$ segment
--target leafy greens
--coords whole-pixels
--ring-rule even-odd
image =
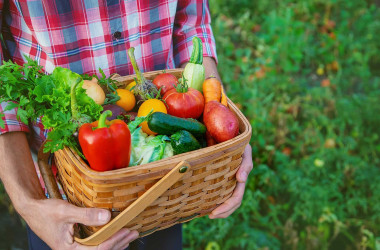
[[[73,134],[83,123],[92,121],[98,119],[103,108],[97,104],[87,95],[82,87],[83,81],[80,75],[64,68],[58,67],[49,75],[45,75],[37,62],[27,57],[27,62],[22,66],[9,62],[5,62],[0,67],[0,102],[9,102],[4,111],[18,107],[17,115],[18,119],[27,125],[29,120],[33,121],[42,116],[42,122],[45,129],[50,129],[47,139],[44,150],[54,152],[67,146],[77,149],[78,147],[76,140]],[[71,107],[71,88],[79,81],[79,86],[75,89],[77,117],[73,116],[73,111]],[[3,114],[0,113],[0,127],[4,127]]]

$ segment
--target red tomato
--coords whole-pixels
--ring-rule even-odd
[[[187,92],[182,93],[177,91],[176,89],[171,89],[164,95],[163,99],[166,103],[168,108],[168,114],[179,117],[184,118],[192,118],[196,119],[200,117],[203,112],[204,108],[204,98],[201,92],[197,90],[192,88],[188,88]]]
[[[164,73],[155,77],[153,81],[153,83],[159,90],[161,87],[161,92],[162,96],[166,94],[169,90],[173,89],[178,83],[178,79],[173,75],[169,73]]]

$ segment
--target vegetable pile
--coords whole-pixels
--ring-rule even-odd
[[[49,75],[43,73],[43,68],[29,57],[23,67],[7,61],[0,68],[0,101],[8,103],[4,111],[17,108],[17,118],[26,124],[40,117],[45,129],[49,130],[44,152],[54,152],[70,146],[97,171],[105,171],[143,164],[195,150],[231,139],[239,134],[239,123],[237,117],[227,106],[227,98],[219,81],[212,77],[205,80],[202,43],[200,39],[195,36],[192,56],[180,79],[169,73],[163,72],[151,80],[146,79],[139,69],[134,56],[134,47],[127,51],[136,74],[136,80],[121,88],[116,88],[116,82],[99,70],[102,77],[77,74],[67,69],[58,67]],[[0,113],[0,127],[4,127],[4,114]]]

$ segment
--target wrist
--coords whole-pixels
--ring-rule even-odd
[[[206,79],[213,76],[221,82],[222,82],[217,69],[217,65],[215,59],[211,57],[205,57],[204,60],[203,64],[205,68],[205,75]]]
[[[36,198],[32,197],[34,198],[26,198],[21,200],[13,201],[13,205],[15,209],[24,220],[29,224],[28,222],[29,222],[31,218],[35,217],[36,212],[41,211],[41,207],[44,205],[42,204],[46,199],[46,197],[42,197]]]

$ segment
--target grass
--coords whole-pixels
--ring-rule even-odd
[[[303,1],[232,1],[212,0],[210,5],[219,58],[219,68],[230,98],[239,105],[252,124],[253,130],[252,140],[254,167],[249,179],[242,206],[229,219],[212,221],[207,218],[194,220],[184,226],[185,248],[193,249],[250,249],[380,249],[380,241],[380,128],[380,35],[380,10],[370,1],[313,0]]]

